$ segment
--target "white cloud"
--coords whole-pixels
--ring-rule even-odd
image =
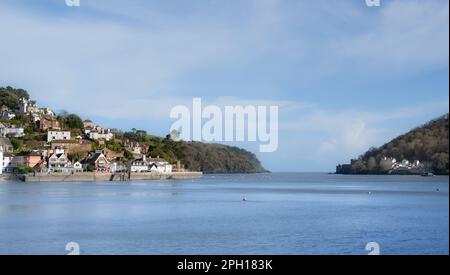
[[[213,66],[235,66],[258,55],[258,45],[263,44],[266,36],[271,36],[267,26],[271,24],[270,13],[265,9],[255,9],[244,26],[225,25],[221,27],[211,26],[205,22],[190,21],[168,24],[163,28],[142,28],[105,20],[95,21],[74,17],[51,19],[38,15],[31,14],[4,5],[0,10],[0,35],[8,38],[8,43],[0,43],[0,58],[2,62],[0,73],[2,80],[11,83],[20,83],[21,87],[32,87],[32,93],[39,100],[63,109],[81,110],[86,106],[97,104],[119,106],[130,109],[137,105],[142,107],[143,101],[172,102],[170,91],[184,88],[176,85],[178,77],[197,69]],[[149,110],[145,108],[136,108],[128,115],[158,115],[160,108]],[[120,109],[106,108],[98,108],[99,115],[113,117],[120,113]],[[254,24],[253,20],[265,20],[270,20],[267,24],[260,25]],[[104,5],[111,9],[118,11],[114,5]],[[139,9],[139,4],[130,6]]]
[[[374,78],[385,73],[404,73],[404,71],[419,71],[432,68],[448,67],[449,39],[449,1],[411,1],[398,1],[386,2],[380,10],[380,15],[370,20],[372,26],[363,33],[338,41],[336,51],[341,53],[343,59],[352,62],[356,65],[377,70]]]

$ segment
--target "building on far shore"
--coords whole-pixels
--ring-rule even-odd
[[[82,162],[83,167],[86,171],[91,169],[99,173],[109,173],[110,171],[110,163],[104,154],[102,150],[97,150],[94,155],[93,155],[86,160]]]
[[[48,116],[55,117],[55,113],[49,108],[38,108],[37,103],[35,100],[31,100],[24,98],[20,98],[19,101],[19,111],[20,113],[29,115],[33,118],[34,122],[36,122],[40,120],[43,116]]]
[[[12,153],[14,150],[14,148],[11,142],[8,138],[2,137],[0,137],[0,147],[2,147],[4,152],[8,153]]]
[[[3,137],[24,137],[24,128],[15,126],[14,125],[8,126],[7,126],[2,123],[0,123],[0,136]]]
[[[67,172],[67,167],[66,167],[69,161],[67,157],[64,153],[62,154],[57,154],[55,153],[51,155],[48,160],[48,165],[49,171],[54,173],[57,172]]]
[[[113,173],[126,172],[127,170],[127,165],[121,162],[115,161],[114,161],[110,163],[110,172]]]
[[[60,125],[58,120],[55,118],[51,116],[42,116],[39,121],[38,124],[40,130],[45,131],[50,129],[51,130],[58,130],[60,129]]]
[[[47,136],[47,142],[51,142],[57,140],[69,140],[71,139],[71,135],[70,131],[48,131]]]
[[[109,141],[113,139],[114,137],[114,135],[109,128],[103,128],[99,126],[95,126],[95,127],[87,129],[85,129],[85,133],[89,139],[94,140],[100,140]]]
[[[146,156],[143,156],[142,158],[134,160],[135,161],[130,162],[129,167],[130,172],[136,173],[149,172],[149,164],[146,159]]]
[[[2,161],[3,161],[2,166],[2,173],[6,173],[8,174],[13,173],[17,173],[18,171],[19,166],[21,165],[23,160],[20,158],[18,158],[12,154],[5,152],[3,152],[3,156]]]
[[[156,158],[148,158],[144,155],[142,158],[134,160],[135,161],[130,162],[129,167],[130,172],[136,173],[140,173],[151,172],[164,174],[167,173],[172,173],[172,165],[167,162],[167,161],[163,159],[158,157]]]

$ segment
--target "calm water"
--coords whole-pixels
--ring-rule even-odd
[[[54,183],[30,184],[14,182],[0,182],[0,254],[66,254],[65,247],[68,242],[76,242],[80,245],[82,254],[366,254],[365,245],[369,242],[378,242],[381,248],[381,254],[449,254],[449,177],[426,178],[413,176],[345,176],[318,174],[266,174],[261,175],[209,175],[200,180],[115,183]],[[242,202],[243,197],[247,198],[248,202]]]

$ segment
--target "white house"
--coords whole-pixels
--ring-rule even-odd
[[[149,164],[146,159],[146,156],[143,156],[143,158],[132,161],[129,166],[129,170],[134,173],[150,172],[149,168]]]
[[[85,129],[85,133],[88,137],[89,139],[94,140],[102,140],[109,141],[113,139],[114,137],[114,135],[109,128],[103,128],[99,126],[95,126],[94,128],[90,129]]]
[[[70,140],[71,138],[71,133],[68,131],[48,131],[47,136],[47,142],[50,142],[54,140]]]
[[[146,156],[142,156],[144,157],[140,159],[138,159],[130,163],[129,167],[130,171],[135,173],[150,172],[161,173],[163,174],[168,173],[172,173],[172,165],[170,164],[165,160],[158,157],[159,158],[146,158]]]
[[[149,158],[148,161],[150,164],[150,171],[154,172],[163,173],[161,174],[168,173],[172,173],[173,168],[174,167],[165,160],[158,157],[156,158]]]
[[[73,173],[79,173],[83,172],[83,168],[81,163],[77,161],[77,162],[74,163],[68,162],[65,167],[64,172]]]
[[[19,101],[19,111],[24,114],[28,112],[29,100],[25,98],[20,98]]]
[[[16,157],[13,155],[9,153],[3,152],[2,163],[2,173],[12,173],[16,172],[20,164],[20,160]]]
[[[49,158],[48,163],[48,167],[50,172],[58,172],[56,171],[63,172],[69,172],[67,168],[69,161],[66,155],[64,154],[52,154]]]
[[[3,137],[24,137],[24,128],[20,127],[12,126],[6,126],[2,123],[0,123],[0,136]]]

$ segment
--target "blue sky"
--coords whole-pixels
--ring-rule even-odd
[[[381,0],[381,7],[367,7],[364,0],[333,1],[329,0],[308,1],[294,0],[246,0],[236,1],[214,0],[170,0],[166,1],[130,0],[82,0],[79,8],[68,8],[62,0],[1,0],[0,8],[0,86],[8,85],[27,89],[40,105],[75,112],[106,126],[124,129],[141,128],[155,134],[166,135],[173,121],[169,116],[170,109],[177,104],[190,105],[193,97],[201,97],[206,104],[230,104],[279,105],[279,149],[273,153],[259,153],[256,143],[234,144],[255,152],[266,168],[275,171],[333,171],[335,165],[357,156],[372,146],[378,146],[422,123],[448,112],[449,6],[448,0]]]

